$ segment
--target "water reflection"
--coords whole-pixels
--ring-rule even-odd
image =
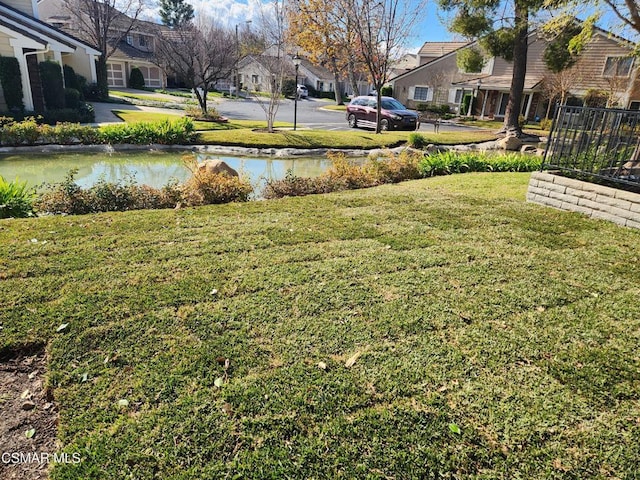
[[[112,182],[132,178],[139,184],[145,184],[155,187],[161,187],[172,179],[182,182],[190,176],[189,170],[185,167],[182,157],[192,153],[178,152],[116,152],[112,153],[81,153],[48,155],[40,154],[27,154],[0,156],[0,175],[10,181],[18,177],[22,181],[27,181],[30,186],[61,182],[71,169],[77,169],[76,182],[83,187],[91,186],[101,179]],[[331,161],[325,158],[299,158],[291,159],[269,158],[247,158],[220,156],[208,154],[195,154],[198,162],[218,158],[226,162],[258,187],[267,180],[284,178],[289,169],[294,175],[309,177],[318,176],[330,166]]]

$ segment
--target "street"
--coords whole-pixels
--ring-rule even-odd
[[[350,130],[346,120],[346,115],[344,111],[323,110],[322,106],[328,106],[336,104],[330,101],[312,98],[298,100],[297,111],[297,128],[305,128],[338,131]],[[260,101],[253,98],[246,99],[216,99],[210,102],[222,115],[230,118],[248,120],[266,120],[266,114]],[[294,123],[294,101],[289,99],[281,100],[276,116],[276,121]],[[442,123],[439,131],[458,131],[474,129],[466,126],[447,123]],[[419,131],[427,133],[433,133],[433,124],[421,124]],[[264,108],[267,108],[267,99],[263,99]]]

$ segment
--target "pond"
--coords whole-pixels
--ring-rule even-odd
[[[200,162],[210,159],[220,159],[224,161],[246,178],[255,186],[259,186],[267,180],[282,179],[290,169],[295,176],[308,177],[318,176],[330,167],[331,161],[324,157],[308,158],[248,158],[186,152],[124,152],[100,153],[39,154],[0,155],[0,175],[10,182],[17,177],[22,181],[27,181],[29,186],[38,186],[44,183],[57,183],[62,181],[71,169],[79,170],[74,180],[82,187],[89,187],[101,179],[112,182],[133,177],[136,183],[143,184],[158,188],[163,186],[172,179],[182,182],[190,176],[190,171],[186,168],[182,157],[195,158]]]

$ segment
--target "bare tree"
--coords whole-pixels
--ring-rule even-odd
[[[267,97],[255,95],[257,102],[265,113],[267,122],[267,129],[269,133],[273,133],[275,120],[282,96],[282,87],[285,77],[290,75],[291,63],[288,59],[286,51],[286,37],[287,23],[284,0],[274,0],[270,5],[270,9],[262,11],[259,28],[267,48],[262,54],[257,57],[263,69],[267,75],[266,89]]]
[[[543,79],[541,92],[548,102],[545,118],[549,118],[553,104],[557,102],[561,105],[565,105],[571,89],[576,83],[576,77],[579,73],[579,69],[572,69],[561,70],[555,73],[548,73]]]
[[[107,67],[107,59],[113,55],[121,41],[126,38],[136,25],[143,8],[143,0],[62,0],[64,8],[69,14],[72,20],[71,28],[76,35],[92,45],[101,52],[96,64],[97,83],[100,97],[104,99],[108,98]]]
[[[193,89],[203,114],[207,115],[207,93],[211,86],[220,80],[229,78],[235,64],[235,43],[232,31],[217,24],[212,19],[205,17],[199,17],[195,23],[191,22],[178,26],[173,29],[159,28],[160,41],[156,45],[156,62],[167,70],[173,72],[183,80],[188,88]]]
[[[367,0],[341,0],[345,7],[346,15],[359,20],[353,24],[358,54],[368,71],[372,83],[377,93],[377,111],[376,134],[381,132],[381,90],[387,81],[391,61],[399,57],[400,51],[406,44],[419,16],[414,13],[421,10],[421,0],[417,4],[408,0],[378,0],[374,2]]]

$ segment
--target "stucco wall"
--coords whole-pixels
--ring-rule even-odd
[[[92,76],[91,65],[91,61],[90,57],[83,48],[77,48],[73,54],[67,54],[63,55],[63,63],[70,66],[74,69],[75,73],[81,75],[86,78],[88,83],[92,83],[97,80]]]

